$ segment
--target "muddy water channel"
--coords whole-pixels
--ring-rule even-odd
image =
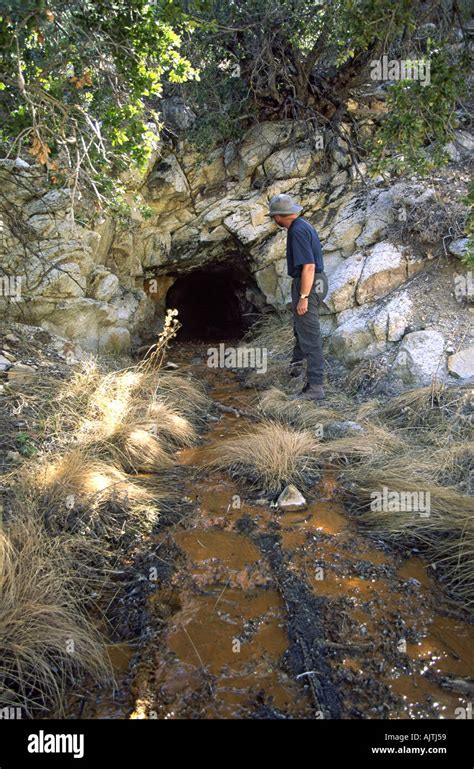
[[[417,553],[391,548],[365,531],[344,510],[334,474],[329,469],[308,497],[307,511],[280,514],[268,504],[260,504],[244,485],[223,474],[201,472],[208,448],[252,426],[250,418],[224,413],[211,424],[200,446],[178,452],[178,463],[187,470],[185,494],[193,501],[193,514],[158,536],[154,545],[157,557],[168,563],[173,557],[175,566],[145,601],[151,639],[132,656],[122,649],[115,664],[122,691],[121,706],[109,702],[95,712],[95,716],[169,719],[190,718],[455,718],[472,699],[472,691],[461,691],[464,679],[473,675],[473,628],[455,614],[437,586],[432,567]],[[234,373],[206,368],[206,346],[188,345],[170,355],[183,371],[208,381],[212,399],[243,410],[255,400],[256,392],[241,388]]]

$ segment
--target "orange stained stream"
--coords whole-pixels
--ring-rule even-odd
[[[286,609],[263,555],[244,529],[239,530],[239,519],[250,517],[257,531],[266,532],[275,524],[291,570],[303,577],[315,593],[328,599],[327,629],[330,663],[337,679],[341,670],[351,671],[352,679],[340,683],[344,717],[453,718],[457,707],[468,705],[461,695],[440,686],[441,675],[471,676],[473,672],[473,628],[465,622],[442,615],[442,596],[432,577],[429,564],[419,557],[403,557],[366,536],[347,514],[337,498],[337,479],[329,471],[313,494],[307,510],[279,515],[273,509],[244,501],[248,490],[221,474],[211,473],[191,483],[187,493],[197,501],[197,514],[191,527],[174,532],[174,540],[186,556],[185,574],[176,581],[180,607],[170,617],[165,642],[173,661],[161,664],[153,682],[153,705],[159,717],[252,718],[258,705],[273,707],[292,718],[311,718],[313,713],[310,697],[300,682],[289,679],[281,659],[288,645]],[[219,421],[212,423],[202,446],[180,452],[180,463],[198,468],[210,447],[218,447],[220,441],[252,427],[250,419],[225,413]],[[245,409],[256,394],[240,388],[232,373],[224,371],[218,381],[213,370],[212,397],[225,404]],[[367,682],[376,681],[372,697]],[[196,672],[205,671],[205,685]]]
[[[163,541],[174,540],[184,557],[169,586],[157,588],[149,600],[150,625],[161,629],[161,644],[145,644],[131,687],[133,697],[132,718],[252,718],[276,712],[288,718],[314,718],[314,707],[303,680],[293,680],[286,671],[283,656],[289,645],[287,609],[268,563],[244,524],[250,518],[254,533],[277,533],[290,571],[305,580],[311,591],[325,599],[323,623],[327,658],[340,696],[343,718],[455,718],[458,708],[469,706],[464,696],[440,685],[444,677],[471,677],[474,670],[472,625],[447,614],[445,601],[427,561],[408,552],[393,551],[361,529],[339,502],[337,476],[327,471],[319,485],[311,490],[307,510],[277,515],[274,508],[252,502],[244,482],[235,482],[222,473],[206,473],[188,483],[186,494],[196,502],[196,514],[186,525],[160,535]],[[210,381],[213,399],[242,409],[250,406],[256,393],[241,388],[232,372],[207,369],[205,365],[187,363],[196,352],[205,358],[205,346],[183,347],[171,357],[185,370]],[[212,422],[202,445],[178,453],[179,464],[199,468],[210,447],[241,431],[252,428],[251,419],[224,413],[219,421]],[[108,650],[119,675],[127,665],[130,651],[125,647]]]

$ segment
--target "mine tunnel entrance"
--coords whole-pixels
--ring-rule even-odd
[[[166,301],[166,309],[178,309],[178,318],[181,324],[177,337],[181,340],[199,339],[210,340],[240,338],[257,318],[264,306],[265,300],[250,275],[227,264],[213,266],[205,270],[198,270],[179,276],[167,292]]]

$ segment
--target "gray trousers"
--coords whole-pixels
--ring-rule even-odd
[[[293,326],[295,341],[291,363],[307,360],[307,381],[311,384],[323,384],[324,361],[319,320],[319,305],[327,292],[327,278],[325,273],[316,273],[314,283],[308,298],[308,311],[303,315],[298,315],[296,309],[301,291],[301,278],[293,279],[291,288],[293,320]]]

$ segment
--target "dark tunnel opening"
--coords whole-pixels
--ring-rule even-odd
[[[200,270],[178,277],[166,294],[166,309],[178,309],[178,320],[182,324],[177,337],[181,340],[212,340],[240,338],[256,318],[261,310],[261,302],[253,294],[259,289],[250,290],[244,276],[239,276],[231,266],[218,266],[206,271]]]

